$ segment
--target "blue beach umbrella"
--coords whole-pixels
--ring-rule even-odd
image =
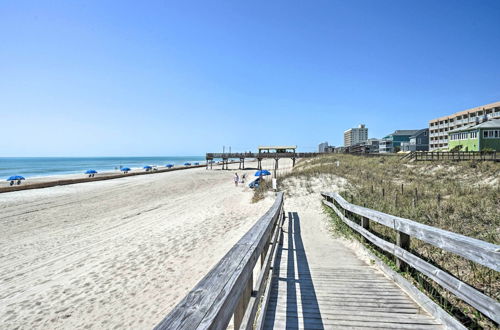
[[[166,168],[171,168],[175,166],[172,164],[168,164],[164,166],[168,167]]]
[[[183,164],[186,166],[190,166],[192,164],[188,162],[187,162]]]
[[[16,176],[11,176],[5,181],[10,181],[25,180],[25,178],[24,177],[19,175],[14,175]]]
[[[148,165],[147,165],[142,168],[146,170],[147,170],[147,171],[152,169],[152,167]]]
[[[260,170],[256,172],[255,175],[256,176],[258,177],[263,176],[271,175],[271,173],[267,170]]]
[[[90,169],[86,171],[85,174],[94,174],[98,173],[96,170]]]
[[[19,175],[14,175],[16,176],[11,176],[6,180],[11,182],[10,183],[11,187],[14,183],[14,181],[17,181],[18,186],[19,185],[21,181],[21,180],[25,180],[25,178]]]
[[[131,170],[130,168],[126,167],[122,168],[121,167],[121,171],[126,173],[127,172]]]
[[[199,165],[199,162],[195,162],[194,165]]]

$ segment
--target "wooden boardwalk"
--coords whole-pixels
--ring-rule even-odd
[[[274,204],[238,242],[154,329],[226,329],[230,323],[234,329],[364,329],[368,328],[389,329],[465,329],[464,325],[450,315],[415,287],[373,255],[359,254],[345,242],[332,236],[330,224],[314,196],[299,194],[287,197],[287,210],[300,210],[300,212],[288,212],[285,217],[284,192],[278,192]],[[366,208],[347,202],[337,193],[322,193],[324,205],[332,209],[348,227],[362,235],[364,240],[395,256],[399,271],[411,267],[430,278],[495,322],[500,323],[500,303],[444,271],[413,254],[409,251],[411,237],[418,239],[496,271],[500,271],[500,246]],[[396,232],[396,243],[389,242],[374,234],[371,222],[389,227]]]
[[[285,232],[283,245],[278,247],[277,258],[279,266],[275,268],[274,275],[272,279],[270,299],[264,324],[264,329],[351,329],[358,328],[429,329],[443,329],[441,323],[425,312],[391,280],[376,269],[358,258],[349,248],[333,238],[324,239],[318,252],[318,244],[310,244],[312,240],[325,235],[315,226],[306,221],[309,235],[302,235],[301,226],[301,214],[289,212],[284,224]],[[315,246],[315,251],[309,246]]]

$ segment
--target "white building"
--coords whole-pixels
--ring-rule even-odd
[[[442,117],[434,119],[429,122],[429,138],[430,136],[429,147],[429,151],[442,150],[448,150],[448,132],[473,124],[479,124],[482,120],[487,119],[487,120],[500,118],[500,102],[493,103],[481,106],[458,112],[452,115]]]
[[[366,142],[368,138],[368,127],[367,129],[363,123],[356,128],[352,128],[344,132],[344,146],[347,147]]]
[[[324,153],[326,152],[326,148],[329,146],[328,143],[329,142],[323,142],[318,145],[318,152],[320,153]]]

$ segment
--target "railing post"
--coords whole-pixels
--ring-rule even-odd
[[[283,230],[283,225],[286,215],[285,217],[285,212],[283,208],[282,211],[282,217],[279,223],[278,224],[280,232],[278,240],[278,245],[282,246],[283,244],[283,235],[284,237]]]
[[[361,220],[361,225],[364,229],[369,230],[369,219],[365,217],[362,217]],[[370,241],[363,236],[363,240],[366,244],[367,243]]]
[[[234,329],[239,329],[241,325],[244,316],[253,290],[253,274],[251,274],[246,286],[245,287],[240,299],[236,307],[234,314]]]
[[[277,226],[280,224],[276,224],[274,227],[273,225],[273,231],[272,229],[271,234],[268,239],[265,245],[260,257],[261,261],[261,270],[264,266],[264,262],[268,251],[270,246],[270,241],[272,238],[272,232],[274,232],[274,230],[275,226]]]
[[[402,232],[398,231],[397,230],[396,243],[397,245],[403,249],[408,250],[410,247],[410,236]],[[407,270],[408,266],[405,262],[397,258],[396,261],[396,267],[397,267],[399,271],[403,271],[403,272]]]

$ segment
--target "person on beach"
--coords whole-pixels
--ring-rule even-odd
[[[245,173],[244,173],[241,178],[241,183],[244,184],[245,183],[246,175]]]
[[[236,173],[235,172],[234,179],[235,186],[238,186],[239,178],[238,174]]]

